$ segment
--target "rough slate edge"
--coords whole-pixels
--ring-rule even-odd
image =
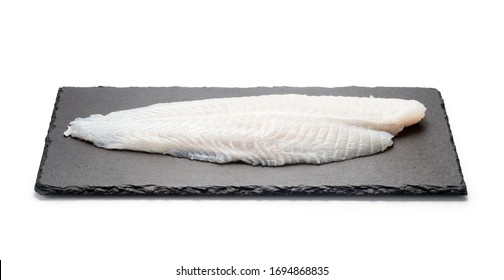
[[[65,87],[61,87],[58,91],[47,135],[45,140],[45,144],[35,186],[35,191],[40,194],[45,195],[145,195],[157,196],[161,195],[192,196],[300,196],[326,196],[330,195],[341,196],[398,195],[467,195],[467,190],[454,140],[445,106],[444,100],[440,92],[436,89],[432,88],[427,88],[435,91],[439,96],[447,125],[451,143],[455,154],[458,169],[461,179],[460,185],[456,186],[408,185],[397,187],[377,185],[355,186],[332,186],[328,185],[312,186],[261,186],[257,185],[239,186],[197,186],[178,187],[150,185],[130,185],[108,186],[74,186],[62,187],[49,185],[40,183],[40,179],[45,161],[47,158],[47,150],[52,140],[49,138],[50,133],[55,127],[54,122],[56,118],[60,97]]]

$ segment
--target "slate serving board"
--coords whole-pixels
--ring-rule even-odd
[[[122,88],[104,87],[82,88],[67,87],[59,89],[35,186],[36,192],[45,195],[261,195],[459,195],[467,195],[466,188],[441,95],[436,89],[422,88],[365,88],[361,87],[327,88],[262,87],[252,88],[193,88],[177,87],[155,88]],[[210,98],[292,93],[316,95],[367,96],[415,99],[423,103],[427,108],[426,116],[421,123],[405,129],[394,140],[394,146],[380,154],[321,165],[294,165],[279,167],[256,167],[241,163],[236,163],[221,165],[162,155],[128,151],[109,150],[98,148],[89,143],[62,136],[69,122],[77,117],[86,117],[92,114],[101,114],[159,103]]]

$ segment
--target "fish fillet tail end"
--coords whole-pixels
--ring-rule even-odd
[[[382,151],[386,150],[387,148],[392,146],[394,143],[392,139],[393,139],[394,135],[391,134],[387,132],[383,131],[381,131],[382,137],[381,136]]]
[[[72,133],[72,127],[70,126],[68,126],[67,130],[63,133],[65,137],[66,136],[67,137],[71,135]]]

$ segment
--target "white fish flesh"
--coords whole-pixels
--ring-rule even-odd
[[[275,166],[300,163],[319,164],[349,159],[381,152],[393,144],[392,138],[405,127],[418,122],[424,117],[426,108],[419,101],[384,98],[317,96],[287,94],[213,99],[155,104],[150,106],[76,119],[70,123],[64,135],[92,142],[96,146],[108,149],[121,149],[165,154],[197,160],[221,163],[241,161],[252,165]]]

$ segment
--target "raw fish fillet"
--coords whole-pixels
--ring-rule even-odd
[[[96,146],[108,149],[122,149],[164,154],[196,160],[220,163],[241,161],[252,165],[273,166],[302,163],[319,164],[349,159],[381,152],[393,144],[392,138],[405,127],[418,122],[424,117],[426,108],[419,101],[398,99],[324,96],[314,96],[287,94],[229,98],[223,98],[156,104],[145,107],[76,119],[70,123],[64,135],[92,142]]]

